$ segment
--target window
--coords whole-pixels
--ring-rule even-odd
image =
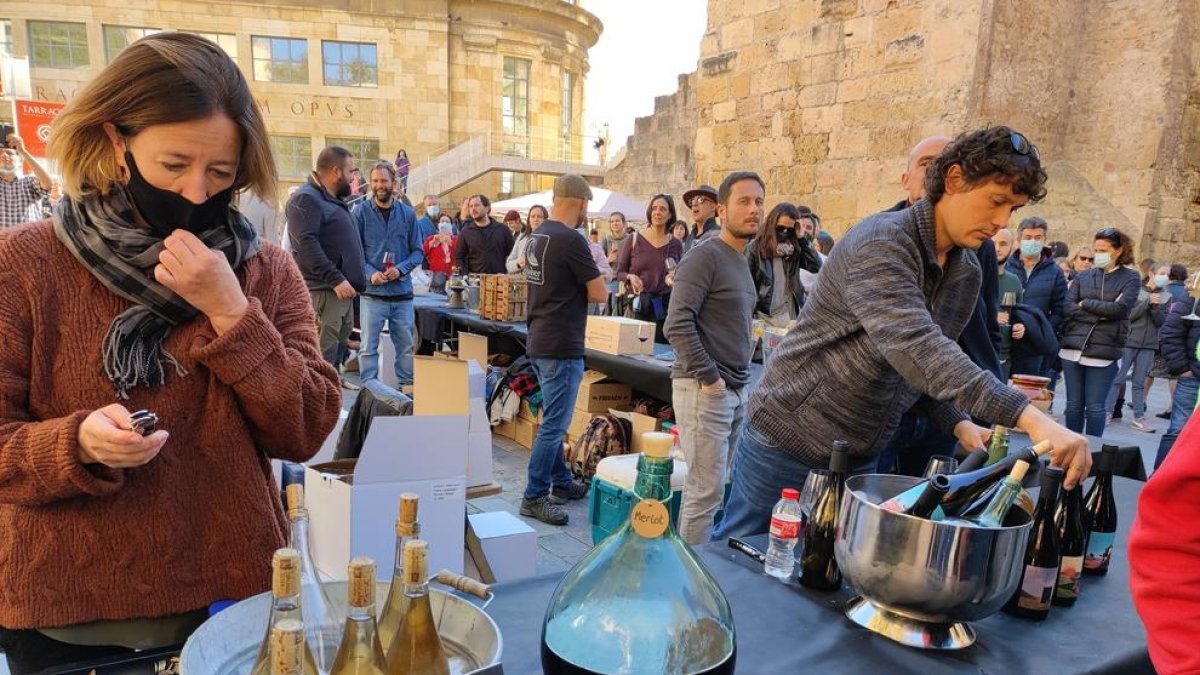
[[[65,69],[84,68],[90,66],[87,38],[86,25],[82,23],[28,21],[31,63],[32,67],[59,68]]]
[[[346,42],[322,41],[324,84],[332,86],[374,87],[378,85],[377,48],[375,44]]]
[[[10,20],[0,20],[0,53],[11,56],[13,52],[12,24]]]
[[[342,147],[351,152],[355,159],[356,164],[365,175],[373,164],[381,159],[379,140],[369,139],[335,138],[327,138],[327,145]]]
[[[567,159],[571,153],[573,131],[574,113],[573,101],[574,83],[575,79],[573,73],[564,70],[562,80],[562,103],[561,107],[562,115],[562,136],[563,146],[562,151],[563,159]]]
[[[238,52],[236,35],[224,33],[202,32],[194,32],[194,34],[210,40],[217,44],[232,58],[236,60]]]
[[[505,154],[514,154],[518,156],[527,156],[528,151],[529,118],[528,113],[529,99],[530,61],[505,56],[503,65],[502,116],[502,124],[505,135],[523,137],[516,140],[505,140]]]
[[[308,84],[308,66],[307,43],[306,39],[297,39],[253,36],[252,41],[252,54],[254,79],[259,81]]]
[[[279,175],[283,178],[300,177],[307,176],[314,168],[311,139],[307,137],[279,136],[271,135],[270,139]]]
[[[110,62],[128,45],[145,36],[159,32],[159,29],[137,27],[104,25],[103,30],[106,62]]]
[[[527,178],[526,174],[507,171],[502,171],[500,193],[515,196],[524,195],[529,191],[527,188]]]

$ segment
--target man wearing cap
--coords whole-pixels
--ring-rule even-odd
[[[573,226],[586,211],[592,193],[586,181],[578,175],[564,175],[555,180],[550,217],[532,233],[526,253],[525,275],[528,282],[528,335],[526,352],[532,362],[541,390],[543,409],[543,420],[533,445],[528,467],[528,479],[520,509],[520,514],[553,525],[567,525],[568,515],[561,506],[568,499],[582,499],[588,492],[587,484],[576,481],[566,465],[562,450],[563,440],[570,422],[584,368],[584,340],[588,303],[606,302],[608,292],[585,240],[575,233]]]
[[[506,260],[514,245],[514,237],[510,230],[504,225],[490,217],[490,201],[481,193],[469,198],[468,205],[469,220],[461,227],[456,250],[456,257],[461,274],[506,274]]]
[[[718,193],[711,185],[703,184],[698,187],[684,193],[684,202],[691,210],[693,218],[693,224],[684,243],[685,250],[709,237],[714,236],[720,232],[721,228],[716,218]]]

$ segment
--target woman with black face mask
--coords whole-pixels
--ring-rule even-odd
[[[314,455],[338,419],[341,393],[336,374],[319,353],[310,298],[291,255],[262,240],[232,203],[235,195],[248,188],[270,204],[277,182],[266,128],[240,69],[218,45],[193,34],[159,33],[131,44],[73,98],[56,119],[48,150],[63,176],[64,195],[52,219],[13,228],[0,237],[0,496],[0,646],[13,674],[85,669],[99,659],[181,644],[217,600],[246,598],[269,588],[271,554],[285,543],[286,522],[269,462],[273,458],[303,462]]]
[[[797,317],[806,297],[799,271],[804,270],[814,273],[820,270],[820,261],[809,236],[801,236],[796,227],[807,209],[788,203],[779,203],[760,225],[757,236],[746,246],[745,252],[758,293],[755,317],[782,328]]]

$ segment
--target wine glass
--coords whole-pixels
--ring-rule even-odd
[[[800,499],[800,505],[804,521],[806,523],[817,500],[826,486],[834,480],[834,475],[832,471],[827,469],[814,469],[809,472],[803,487]]]
[[[933,455],[929,460],[923,474],[923,478],[927,479],[937,474],[948,475],[954,474],[958,467],[958,461],[952,457],[941,455]]]
[[[1200,298],[1193,298],[1193,304],[1191,312],[1187,315],[1181,318],[1190,321],[1195,321],[1200,320],[1200,315],[1197,315],[1196,311],[1197,303],[1200,302]]]
[[[383,262],[384,270],[387,271],[395,267],[395,256],[393,252],[389,251],[385,251],[383,255]]]

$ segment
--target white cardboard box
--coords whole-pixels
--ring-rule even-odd
[[[466,361],[447,358],[414,357],[414,416],[441,415],[462,415],[468,418],[467,430],[466,481],[469,488],[493,483],[491,430],[486,408],[484,370],[473,360]]]
[[[537,544],[537,535],[535,530],[519,518],[506,511],[473,514],[468,516],[471,526],[479,540],[485,556],[497,583],[517,580],[532,577],[536,570]]]
[[[418,494],[421,537],[429,543],[429,566],[432,574],[442,569],[462,573],[465,532],[465,476],[467,437],[467,419],[462,416],[430,416],[422,417],[378,417],[372,423],[358,460],[305,467],[306,505],[310,515],[311,542],[318,569],[333,579],[345,579],[350,558],[367,555],[376,561],[379,581],[390,580],[394,565],[396,521],[400,495],[406,491]],[[353,483],[325,475],[323,470],[332,468],[352,466]]]
[[[588,316],[585,334],[585,348],[615,355],[654,355],[655,324],[625,317],[605,316]]]

